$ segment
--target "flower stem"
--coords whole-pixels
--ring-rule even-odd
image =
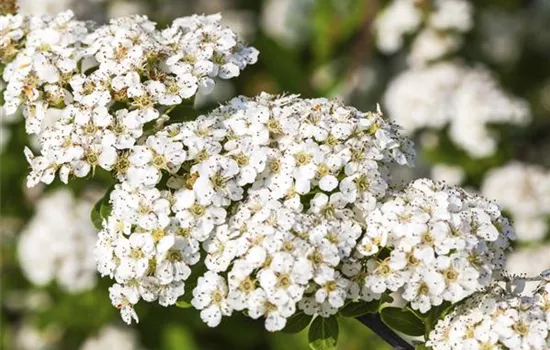
[[[358,320],[369,328],[387,343],[392,346],[394,350],[414,350],[413,346],[407,342],[382,322],[379,314],[365,314],[365,315],[357,317]]]

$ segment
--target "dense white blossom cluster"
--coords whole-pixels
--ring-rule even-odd
[[[39,200],[36,206],[36,212],[34,216],[20,235],[18,250],[19,263],[26,277],[33,283],[39,285],[45,285],[54,281],[65,290],[71,293],[81,292],[93,288],[96,282],[96,271],[93,247],[97,237],[96,232],[90,221],[90,212],[93,202],[83,199],[76,199],[68,189],[61,189],[46,195]]]
[[[473,13],[471,4],[464,0],[437,0],[432,3],[427,1],[394,0],[379,14],[375,21],[375,30],[378,48],[385,53],[394,53],[403,47],[406,37],[416,33],[409,53],[408,60],[411,65],[421,66],[440,58],[459,49],[462,44],[461,34],[469,31],[473,25]]]
[[[438,322],[435,328],[429,335],[429,340],[426,344],[435,350],[478,349],[496,349],[541,350],[550,348],[550,282],[543,282],[533,294],[528,296],[511,295],[500,290],[477,294],[469,299],[450,314]]]
[[[488,285],[492,277],[504,266],[504,254],[514,236],[508,220],[502,216],[497,205],[477,196],[471,195],[456,187],[452,187],[425,179],[421,179],[412,182],[404,191],[396,194],[393,199],[387,200],[378,208],[366,216],[366,234],[358,243],[357,250],[360,255],[371,256],[378,254],[378,258],[368,261],[367,266],[366,287],[378,294],[388,291],[399,291],[400,295],[415,309],[426,312],[433,306],[439,305],[444,301],[457,302]],[[384,248],[389,251],[384,254]]]
[[[5,113],[24,112],[27,133],[39,135],[40,155],[24,150],[32,169],[26,184],[51,183],[57,175],[65,184],[71,178],[91,175],[98,166],[112,173],[117,182],[93,211],[103,219],[93,252],[97,271],[115,281],[108,293],[126,323],[139,320],[134,307],[141,300],[167,306],[186,300],[199,311],[203,321],[213,328],[234,312],[242,312],[253,319],[264,318],[267,331],[283,330],[288,318],[300,310],[309,315],[332,316],[349,301],[381,299],[382,295],[397,292],[412,308],[424,312],[447,301],[455,303],[486,287],[504,265],[504,254],[515,235],[497,205],[462,190],[425,179],[414,181],[403,189],[390,188],[390,165],[412,166],[415,157],[412,143],[400,134],[400,127],[384,118],[380,111],[363,113],[336,100],[300,98],[296,95],[236,97],[208,114],[171,119],[170,113],[179,105],[192,103],[196,94],[212,92],[216,78],[231,79],[256,60],[259,52],[238,42],[235,33],[220,25],[220,15],[181,17],[161,31],[144,16],[118,18],[101,27],[75,20],[69,11],[54,17],[1,16],[0,58],[5,65]],[[478,147],[475,138],[488,138],[487,123],[527,119],[527,108],[499,90],[491,76],[483,70],[469,70],[457,64],[442,64],[407,72],[394,83],[385,99],[396,120],[407,123],[410,132],[417,128],[450,126],[451,138],[477,157],[492,152],[497,144],[493,138]],[[19,256],[31,279],[43,283],[55,278],[70,291],[82,290],[90,284],[82,271],[95,263],[75,245],[85,241],[76,232],[94,233],[92,228],[81,223],[80,206],[67,192],[59,192],[43,208],[22,239]],[[444,33],[463,32],[471,28],[470,6],[463,0],[436,1],[418,40],[435,29]],[[426,86],[407,76],[431,74],[444,77]],[[402,33],[411,32],[422,23],[422,18],[400,26]],[[90,340],[90,348],[112,346]],[[69,234],[53,244],[50,237]],[[409,6],[402,0],[391,5]]]
[[[257,60],[257,50],[238,43],[235,33],[219,24],[220,15],[182,17],[174,20],[171,26],[162,30],[157,30],[154,23],[142,16],[125,17],[113,20],[108,24],[95,29],[88,23],[76,21],[72,12],[68,11],[56,16],[29,17],[7,15],[0,18],[4,34],[0,43],[0,57],[6,65],[3,76],[7,84],[5,94],[5,113],[12,114],[22,105],[28,133],[40,135],[40,155],[34,156],[30,150],[25,150],[32,169],[28,182],[30,186],[40,182],[51,183],[57,171],[62,181],[67,182],[69,176],[84,177],[97,166],[110,171],[119,167],[125,160],[126,151],[134,145],[137,139],[150,129],[146,126],[158,119],[170,108],[192,98],[198,91],[209,93],[214,88],[214,78],[229,79],[238,75],[241,69]]]
[[[119,174],[120,182],[110,195],[112,212],[99,235],[96,251],[99,271],[114,278],[117,282],[110,290],[112,299],[126,321],[137,318],[132,306],[140,299],[171,305],[184,293],[184,283],[191,273],[190,267],[200,262],[208,269],[194,290],[192,303],[211,327],[234,310],[247,310],[250,317],[267,316],[266,327],[270,330],[281,330],[298,305],[309,313],[334,314],[349,296],[350,287],[358,297],[360,286],[340,271],[341,264],[350,257],[362,230],[362,214],[373,209],[386,192],[388,167],[391,162],[410,164],[413,156],[411,142],[399,136],[397,127],[383,119],[379,113],[362,113],[337,101],[322,99],[303,100],[295,96],[274,96],[263,94],[254,99],[238,97],[209,114],[192,121],[170,125],[130,150],[127,169]]]
[[[502,167],[493,169],[486,174],[481,190],[483,195],[496,201],[505,209],[511,213],[518,238],[525,241],[542,239],[548,231],[548,218],[550,214],[550,171],[539,166],[526,164],[514,161]]]
[[[96,336],[88,338],[81,346],[79,350],[103,350],[107,349],[126,350],[138,350],[142,349],[138,341],[136,334],[131,330],[113,326],[105,326],[101,328]]]
[[[489,156],[497,151],[498,138],[489,128],[489,124],[509,124],[522,125],[530,121],[530,112],[527,103],[504,92],[490,72],[483,67],[469,68],[459,63],[450,61],[439,63],[423,68],[411,68],[398,75],[390,84],[384,96],[384,101],[390,115],[396,122],[404,127],[405,132],[410,133],[423,128],[441,129],[449,124],[449,136],[453,142],[466,151],[471,157],[478,158]]]

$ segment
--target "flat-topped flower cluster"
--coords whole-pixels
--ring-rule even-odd
[[[487,293],[476,294],[458,307],[450,314],[438,322],[435,329],[430,333],[427,345],[435,350],[458,349],[531,349],[540,350],[550,348],[550,282],[543,280],[533,294],[526,296],[512,295],[498,288]]]
[[[462,189],[424,179],[420,179],[409,184],[405,190],[394,195],[366,217],[366,234],[358,244],[357,249],[359,253],[368,256],[376,254],[384,248],[391,248],[389,255],[383,260],[369,261],[366,283],[374,292],[399,291],[401,296],[411,304],[412,308],[424,313],[445,301],[455,303],[488,285],[492,280],[494,272],[502,269],[504,262],[504,253],[515,236],[508,220],[502,216],[497,205],[481,197],[469,194]]]
[[[184,292],[184,282],[191,274],[190,267],[200,262],[208,270],[198,281],[192,302],[210,326],[218,325],[222,316],[246,309],[251,317],[267,316],[266,328],[279,331],[298,306],[310,313],[334,314],[349,297],[350,289],[356,297],[372,298],[368,291],[361,292],[362,282],[352,280],[360,271],[344,275],[341,267],[352,256],[357,241],[362,234],[363,214],[373,209],[386,192],[389,163],[409,164],[413,156],[410,142],[400,137],[397,128],[383,119],[379,113],[362,113],[335,101],[324,99],[303,100],[295,96],[276,96],[262,94],[255,99],[239,97],[197,120],[170,125],[130,151],[127,172],[118,174],[120,181],[111,194],[112,214],[107,220],[96,249],[101,274],[112,276],[117,282],[110,291],[115,305],[121,306],[125,319],[133,315],[133,306],[140,298],[148,301],[157,300],[163,305],[173,304]]]
[[[13,114],[21,105],[28,134],[38,134],[40,138],[40,155],[35,157],[30,150],[25,151],[33,169],[28,180],[30,187],[39,182],[52,183],[57,171],[62,181],[67,182],[69,176],[84,177],[97,166],[109,171],[116,170],[126,162],[125,154],[148,129],[146,125],[160,118],[167,109],[193,97],[199,90],[205,93],[211,92],[215,84],[214,78],[228,79],[239,75],[240,70],[257,60],[258,51],[239,43],[234,32],[220,24],[221,15],[183,17],[177,19],[167,29],[157,30],[155,24],[142,15],[115,19],[106,25],[95,28],[93,24],[75,20],[72,12],[68,11],[55,16],[29,17],[8,15],[1,18],[3,36],[0,45],[0,57],[5,66],[3,78],[7,83],[5,94],[5,114]]]

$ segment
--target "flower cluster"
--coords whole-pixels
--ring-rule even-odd
[[[122,328],[115,326],[104,326],[99,331],[97,335],[92,337],[87,338],[80,348],[80,350],[101,350],[106,349],[129,350],[137,350],[142,349],[135,333],[131,330]]]
[[[8,115],[22,107],[27,133],[39,135],[40,155],[24,150],[32,168],[27,184],[50,183],[58,176],[65,183],[72,177],[86,177],[98,166],[112,173],[117,182],[93,210],[102,220],[94,250],[97,271],[115,281],[108,293],[126,323],[139,320],[134,307],[141,300],[166,306],[188,300],[209,326],[217,326],[223,317],[239,311],[252,318],[264,318],[267,331],[283,330],[289,317],[298,311],[327,318],[351,301],[380,299],[384,293],[398,292],[413,308],[424,312],[446,301],[455,303],[484,287],[503,266],[504,252],[515,235],[495,204],[456,188],[420,179],[402,190],[390,189],[390,165],[413,165],[413,144],[400,134],[400,127],[383,118],[380,111],[363,113],[334,99],[300,99],[297,95],[275,96],[263,93],[253,98],[237,97],[209,113],[196,117],[184,115],[172,119],[170,113],[178,106],[192,103],[197,92],[211,93],[216,78],[231,79],[257,60],[257,51],[238,42],[234,33],[220,24],[220,15],[181,17],[161,31],[145,17],[135,16],[116,19],[101,27],[75,20],[71,11],[52,17],[3,16],[0,58],[5,65],[5,108]],[[494,93],[498,105],[475,109],[484,137],[485,123],[496,120],[514,104],[489,81],[464,73],[469,71],[451,66],[449,89],[435,89],[452,108],[444,108],[439,127],[449,121],[468,127],[470,109],[476,94]],[[463,1],[436,2],[437,10],[427,21],[436,29],[468,29],[469,16],[457,18],[448,14],[466,6]],[[33,249],[21,249],[25,256],[38,255]]]
[[[512,162],[502,167],[493,169],[486,174],[481,190],[483,195],[500,203],[502,207],[510,212],[514,221],[514,226],[520,240],[538,240],[544,238],[548,230],[548,225],[547,220],[550,215],[550,172],[542,167],[515,162]]]
[[[417,32],[412,45],[408,60],[411,65],[421,66],[438,59],[450,53],[454,52],[462,46],[462,39],[459,34],[468,32],[473,27],[473,13],[471,4],[464,0],[438,0],[433,2],[433,8],[430,1],[393,0],[389,5],[375,20],[376,35],[378,48],[385,53],[393,53],[397,51],[403,46],[406,36]]]
[[[30,186],[40,182],[51,183],[57,171],[62,181],[67,183],[69,176],[85,177],[97,166],[109,171],[118,171],[126,162],[127,150],[136,144],[136,140],[152,129],[156,121],[171,108],[184,102],[190,103],[197,92],[210,93],[215,85],[214,78],[229,79],[238,75],[244,67],[257,61],[257,51],[238,42],[235,33],[220,24],[221,15],[183,17],[174,20],[171,26],[157,31],[155,24],[142,15],[111,20],[109,24],[93,29],[89,23],[76,21],[72,12],[68,11],[54,17],[28,17],[7,15],[1,17],[3,32],[0,57],[6,65],[3,77],[7,84],[5,94],[5,113],[12,114],[22,105],[28,133],[40,135],[40,155],[34,156],[30,150],[25,151],[32,168],[28,181]]]
[[[391,82],[384,96],[384,102],[394,120],[405,128],[406,133],[410,133],[423,128],[441,129],[449,124],[449,136],[453,142],[466,151],[471,157],[478,158],[490,156],[496,152],[498,140],[489,128],[489,124],[509,124],[522,125],[530,121],[530,112],[527,103],[504,92],[490,72],[482,67],[470,68],[455,62],[442,62],[423,68],[415,68],[404,71]]]
[[[438,322],[435,328],[429,335],[429,340],[426,344],[435,350],[458,349],[523,349],[527,350],[548,349],[550,345],[550,282],[543,282],[533,295],[524,297],[507,294],[500,290],[477,294],[469,299],[450,314]]]
[[[33,283],[39,285],[45,285],[54,280],[65,290],[72,293],[80,292],[94,288],[96,281],[96,271],[93,250],[93,246],[96,239],[96,232],[89,220],[89,214],[93,204],[90,200],[76,200],[68,189],[60,189],[41,198],[36,207],[36,213],[21,234],[18,249],[19,262],[26,277]]]
[[[367,257],[378,255],[376,259],[368,261],[367,266],[366,286],[374,293],[382,293],[387,291],[398,292],[412,307],[424,313],[434,306],[440,305],[444,301],[457,302],[488,285],[494,274],[504,266],[504,253],[514,236],[508,220],[501,215],[498,206],[480,197],[471,195],[456,187],[451,187],[425,179],[413,181],[403,192],[398,192],[394,197],[366,216],[366,235],[358,242],[357,249],[358,253]]]
[[[157,301],[162,305],[174,304],[184,293],[185,282],[191,274],[190,267],[200,262],[208,271],[199,279],[191,301],[211,327],[234,310],[247,310],[251,318],[266,317],[266,329],[281,330],[298,305],[307,312],[328,315],[337,311],[347,298],[373,298],[353,277],[359,274],[359,270],[344,271],[340,268],[351,255],[362,230],[362,213],[371,211],[386,192],[389,163],[409,164],[412,160],[411,142],[399,136],[397,127],[383,119],[379,113],[362,113],[337,101],[322,99],[303,100],[295,96],[274,96],[262,94],[254,99],[238,97],[209,114],[188,122],[170,125],[130,150],[126,171],[119,174],[120,181],[110,195],[112,211],[99,235],[96,251],[99,271],[118,281],[110,290],[113,304],[120,308],[123,318],[128,322],[137,317],[132,307],[140,300]]]

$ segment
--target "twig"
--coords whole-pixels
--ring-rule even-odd
[[[376,334],[396,350],[414,350],[414,347],[403,339],[392,330],[383,323],[381,319],[379,314],[365,314],[365,315],[357,317],[359,321],[368,327]]]

